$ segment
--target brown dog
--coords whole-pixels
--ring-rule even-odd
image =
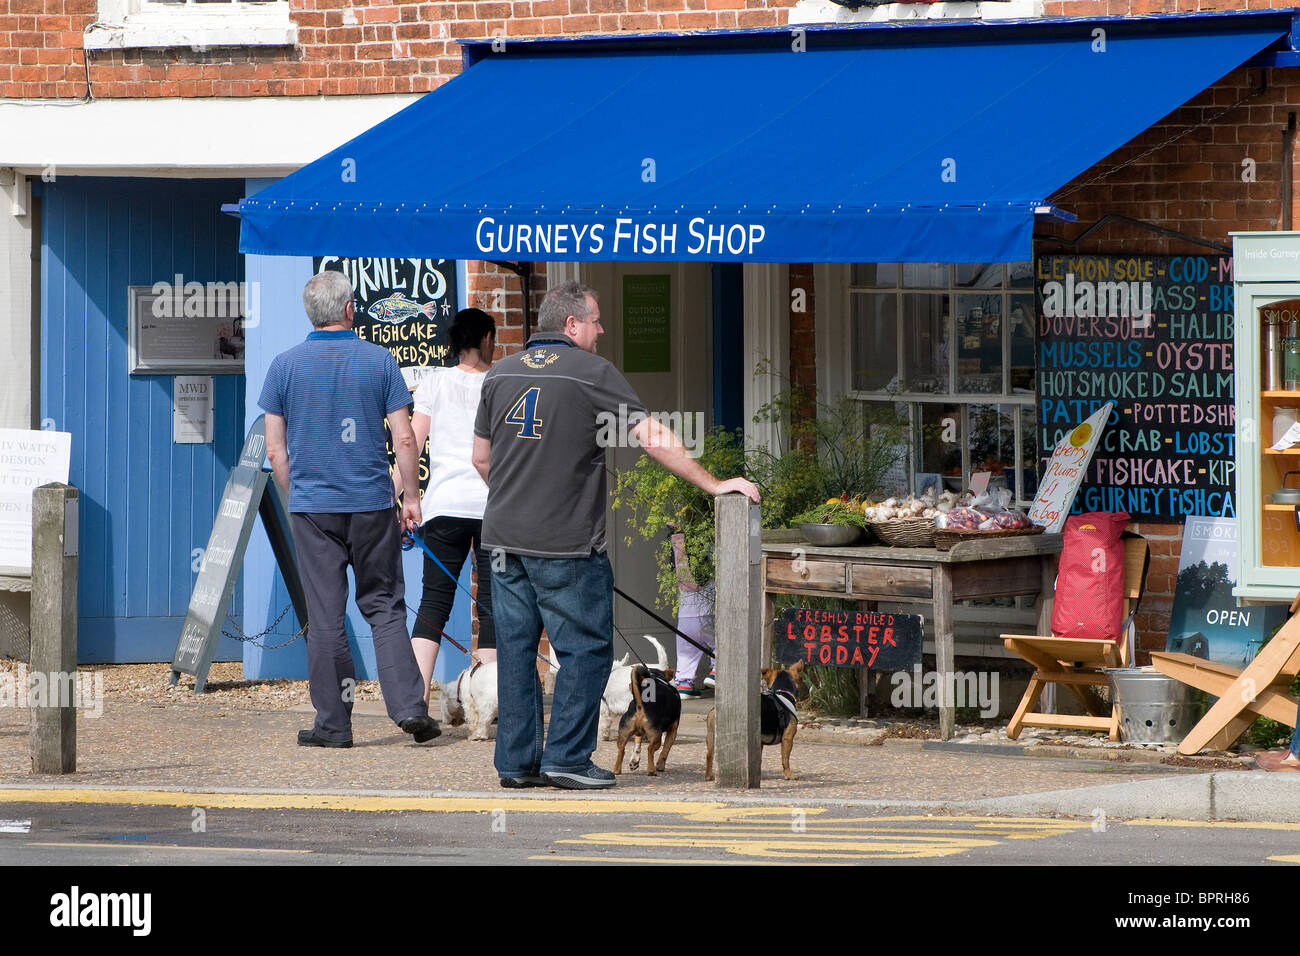
[[[795,706],[799,677],[803,668],[803,662],[797,662],[784,670],[763,669],[761,674],[766,687],[760,697],[760,743],[765,746],[780,743],[783,775],[786,780],[798,779],[790,768],[790,757],[798,725]],[[713,762],[715,742],[716,707],[707,716],[705,781],[713,781]]]
[[[633,668],[630,679],[632,702],[620,721],[617,746],[618,752],[613,772],[621,775],[625,747],[631,737],[637,737],[637,748],[629,765],[629,770],[636,770],[639,764],[640,747],[643,740],[647,746],[647,764],[649,776],[665,770],[666,760],[676,738],[681,714],[680,693],[669,683],[675,671],[651,668],[644,664],[638,664]],[[655,757],[662,741],[662,750],[659,754],[657,765]]]

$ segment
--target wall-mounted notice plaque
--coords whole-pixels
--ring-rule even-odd
[[[245,283],[235,282],[183,283],[178,275],[176,281],[129,287],[129,371],[133,374],[171,374],[192,372],[244,374]]]

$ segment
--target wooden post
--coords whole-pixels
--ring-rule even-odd
[[[934,567],[933,580],[933,598],[935,614],[936,675],[941,689],[939,713],[941,739],[946,741],[953,737],[955,723],[954,676],[955,667],[952,610],[952,577],[950,564],[939,564]]]
[[[761,662],[763,605],[760,576],[761,549],[759,507],[738,493],[715,497],[715,560],[717,591],[715,621],[718,651],[716,696],[717,702],[715,749],[718,787],[755,788],[760,784],[761,747],[759,739],[759,685]]]
[[[34,773],[70,773],[76,770],[76,712],[74,698],[77,686],[78,489],[54,482],[38,487],[33,493],[33,560],[32,567],[30,684],[32,691],[43,690],[31,707],[31,753]],[[19,688],[19,694],[28,694],[28,688]]]

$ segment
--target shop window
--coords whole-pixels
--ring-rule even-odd
[[[973,263],[854,264],[850,271],[851,348],[847,357],[854,397],[868,404],[891,403],[911,422],[911,439],[892,477],[899,487],[916,492],[933,483],[954,489],[967,488],[972,472],[991,471],[994,485],[1005,485],[1022,504],[1031,501],[1036,492],[1038,456],[1034,410],[1036,329],[1031,263]]]

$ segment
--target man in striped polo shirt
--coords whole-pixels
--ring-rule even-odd
[[[316,274],[304,288],[303,304],[314,329],[303,343],[274,357],[258,402],[266,413],[267,452],[277,481],[288,494],[294,538],[308,609],[307,649],[310,695],[317,714],[314,728],[298,732],[299,746],[352,747],[351,711],[356,680],[344,624],[348,593],[347,566],[353,566],[357,605],[372,628],[379,681],[389,716],[418,742],[434,739],[441,731],[428,714],[424,690],[407,631],[399,531],[417,527],[421,519],[417,472],[418,453],[409,417],[410,395],[394,357],[386,349],[361,340],[352,331],[355,307],[351,282],[338,271]],[[395,510],[386,449],[385,418],[390,426],[406,502],[399,518]]]

